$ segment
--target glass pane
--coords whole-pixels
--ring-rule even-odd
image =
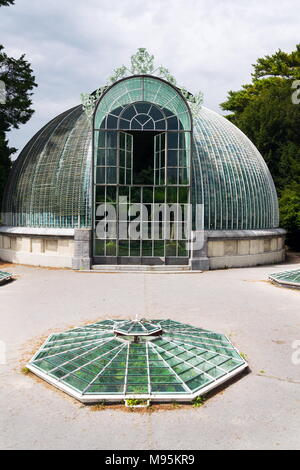
[[[107,183],[109,184],[116,183],[116,167],[108,167],[107,170]]]
[[[114,186],[107,186],[107,191],[106,202],[116,202],[116,187]]]
[[[95,255],[98,256],[104,256],[105,254],[105,242],[102,240],[95,240]]]
[[[168,240],[166,243],[166,256],[176,256],[176,251],[177,245],[176,241]]]
[[[127,240],[125,241],[121,240],[123,241],[119,241],[119,247],[118,256],[129,256],[129,241]]]
[[[106,250],[106,256],[116,256],[116,240],[110,240],[105,242]]]
[[[117,132],[107,132],[107,142],[106,144],[107,148],[117,148]]]
[[[130,244],[130,256],[140,256],[140,241],[132,241],[131,239]]]
[[[96,202],[105,202],[105,186],[96,186]]]

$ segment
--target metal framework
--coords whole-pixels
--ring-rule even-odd
[[[128,77],[118,82],[106,91],[99,102],[94,115],[94,215],[93,227],[94,241],[94,263],[107,262],[108,256],[111,263],[120,262],[139,264],[141,259],[151,258],[159,263],[168,258],[170,262],[176,263],[178,258],[185,258],[188,263],[188,254],[184,237],[180,240],[169,239],[165,236],[159,241],[152,239],[152,223],[150,222],[141,240],[129,240],[120,236],[119,231],[108,236],[98,236],[96,228],[99,221],[97,217],[98,207],[106,204],[115,205],[118,218],[121,210],[117,204],[121,197],[125,197],[128,204],[147,204],[151,211],[156,202],[167,204],[182,204],[182,209],[190,203],[192,117],[186,101],[176,88],[159,78],[146,75]],[[156,133],[153,139],[153,184],[144,182],[138,184],[133,178],[133,161],[134,139],[135,131]],[[186,233],[183,227],[179,226],[182,221],[175,219],[174,224],[174,233]],[[161,221],[159,229],[163,232],[165,221]],[[143,159],[143,146],[139,157]]]
[[[70,228],[83,227],[92,227],[92,152],[93,128],[80,105],[58,116],[37,133],[20,154],[14,165],[5,193],[1,218],[2,223],[9,226]],[[279,223],[279,215],[276,191],[269,171],[262,157],[247,137],[225,118],[212,111],[202,107],[193,121],[192,164],[192,204],[204,204],[205,230],[249,230],[277,228]],[[127,104],[130,97],[133,102],[140,99],[155,103],[157,89],[151,85],[151,76],[145,79],[146,95],[141,97],[141,92],[136,91],[136,86],[142,79],[134,76],[131,89],[126,90],[125,82],[121,81],[119,86],[124,88],[124,100],[120,105]],[[113,92],[117,90],[118,84],[102,99],[103,108],[97,115],[97,126],[101,124],[106,114],[117,108]],[[183,102],[178,98],[179,109],[175,106],[177,99],[173,101],[174,108],[170,111],[182,113],[182,122],[189,122],[189,115],[185,112]],[[165,99],[158,102],[158,106],[165,107],[169,95],[167,83]]]
[[[62,333],[51,335],[30,362],[28,366],[31,371],[83,402],[112,401],[133,398],[157,400],[190,400],[207,392],[245,369],[247,364],[226,336],[171,320],[139,320],[134,321],[114,320],[107,320]]]

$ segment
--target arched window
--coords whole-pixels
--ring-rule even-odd
[[[143,204],[150,212],[155,203],[188,205],[190,201],[190,186],[191,124],[190,113],[184,100],[174,87],[159,79],[152,77],[132,77],[115,84],[99,102],[94,119],[94,144],[95,224],[95,232],[99,218],[97,208],[100,204],[111,204],[116,207],[116,212],[120,223],[120,198],[126,198],[126,204]],[[122,239],[120,226],[111,232],[109,240],[99,240],[99,235],[95,235],[94,257],[133,257],[148,258],[185,257],[186,253],[183,248],[184,243],[173,242],[169,233],[159,242],[153,238],[153,227],[140,227],[143,234],[141,241]],[[176,229],[180,222],[175,215],[172,219]],[[160,221],[160,227],[164,221]]]

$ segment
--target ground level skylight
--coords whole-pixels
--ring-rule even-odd
[[[10,273],[0,271],[0,284],[10,280],[12,278],[12,274]]]
[[[276,273],[269,275],[269,279],[273,282],[280,285],[287,287],[298,288],[300,288],[300,269],[296,269],[298,270],[293,270]]]
[[[192,400],[197,396],[205,393],[243,370],[248,365],[226,336],[171,320],[138,320],[130,322],[122,320],[106,320],[50,336],[27,366],[30,370],[52,384],[83,402],[118,401],[131,398],[163,401],[174,400]]]

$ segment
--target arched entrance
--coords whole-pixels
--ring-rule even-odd
[[[191,188],[191,119],[189,109],[183,97],[175,88],[163,80],[150,76],[134,76],[118,82],[109,89],[97,105],[94,118],[94,206],[93,237],[93,264],[188,264],[189,254],[186,241],[189,237],[189,227]]]

